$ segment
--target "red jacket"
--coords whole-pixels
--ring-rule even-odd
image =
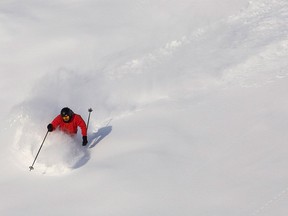
[[[77,132],[78,127],[80,127],[81,128],[82,136],[87,136],[87,129],[85,121],[83,120],[81,116],[77,114],[73,114],[72,118],[71,119],[68,123],[64,122],[60,114],[52,121],[53,129],[54,131],[58,126],[59,128],[59,129],[69,134],[76,134]]]

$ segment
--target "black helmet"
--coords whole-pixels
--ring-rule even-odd
[[[73,112],[70,108],[66,107],[62,109],[60,113],[62,117],[67,116],[71,117],[69,118],[71,119],[74,113]]]

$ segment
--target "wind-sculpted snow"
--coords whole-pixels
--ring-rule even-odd
[[[142,56],[130,60],[118,65],[108,66],[105,72],[110,78],[108,85],[113,82],[113,89],[120,89],[109,93],[116,95],[114,99],[112,95],[112,101],[119,99],[123,100],[128,99],[127,103],[147,102],[165,98],[176,97],[183,94],[193,94],[193,92],[203,89],[213,88],[219,86],[223,87],[235,85],[246,87],[258,86],[275,80],[281,77],[287,76],[287,70],[288,62],[283,60],[287,58],[287,48],[288,44],[287,31],[288,27],[287,16],[287,2],[283,1],[251,1],[248,7],[234,15],[198,29],[169,42],[154,50]],[[136,93],[134,97],[130,92]],[[133,83],[137,83],[137,87],[133,85]]]
[[[288,5],[288,1],[251,1],[249,7],[241,13],[235,16],[230,17],[227,23],[229,32],[224,39],[232,42],[229,47],[236,51],[238,63],[236,62],[224,70],[224,78],[228,82],[234,83],[239,82],[241,86],[249,87],[262,85],[266,83],[272,82],[279,78],[283,78],[288,75],[287,70],[288,62],[284,60],[288,58],[288,14],[287,10]],[[234,53],[228,52],[229,56]],[[232,36],[234,40],[229,40]],[[239,51],[243,52],[242,55]]]

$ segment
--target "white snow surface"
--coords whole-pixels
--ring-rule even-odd
[[[0,202],[0,216],[67,216],[115,216],[276,216],[288,216],[288,184],[288,0],[165,0],[71,0],[27,1],[1,0],[0,5],[0,31],[1,101]],[[82,148],[80,130],[75,138],[57,131],[48,134],[32,171],[28,171],[47,132],[46,126],[66,105],[88,121],[88,108],[93,108],[88,131],[89,146]]]

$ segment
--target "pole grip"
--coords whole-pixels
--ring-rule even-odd
[[[89,114],[87,122],[87,130],[88,132],[88,128],[90,119],[91,112],[94,110],[91,108],[88,109]]]

